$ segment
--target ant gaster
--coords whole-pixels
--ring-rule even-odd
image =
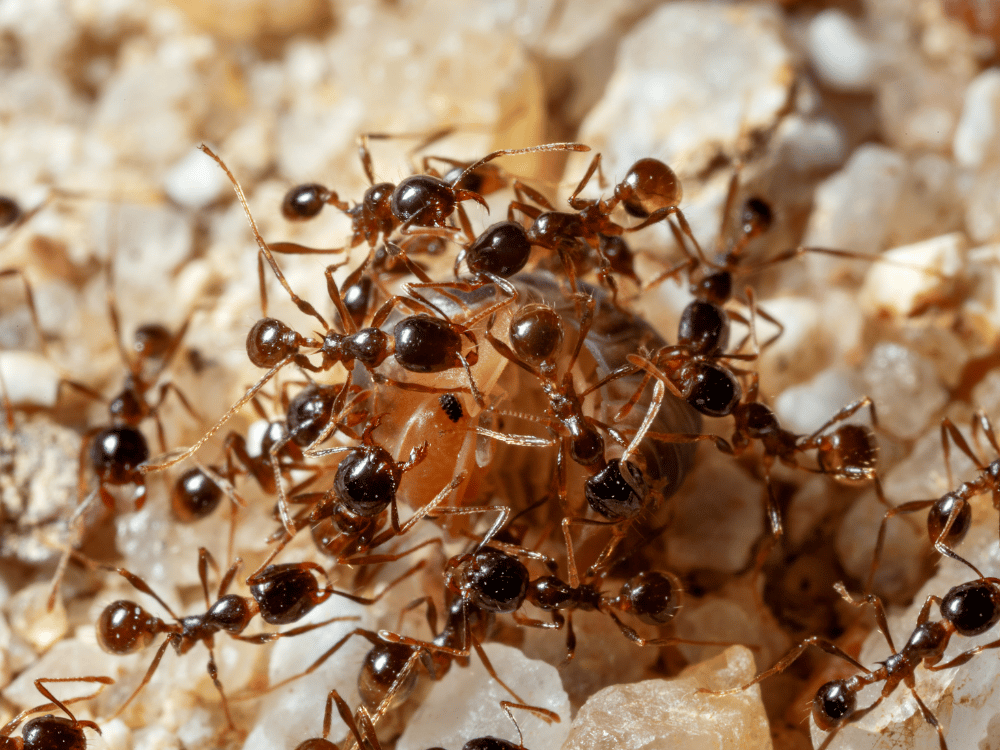
[[[93,721],[76,719],[65,705],[97,697],[103,687],[93,694],[60,701],[45,687],[44,683],[87,682],[109,685],[114,684],[114,679],[102,676],[95,677],[39,678],[34,681],[36,689],[51,702],[21,712],[0,729],[0,747],[4,750],[86,750],[88,744],[84,732],[88,727],[101,735],[101,728]],[[47,711],[55,708],[61,709],[69,718],[60,717],[49,714],[29,720],[21,730],[21,737],[10,737],[12,733],[28,715],[41,711]]]

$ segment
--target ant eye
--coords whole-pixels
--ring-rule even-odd
[[[848,689],[844,680],[836,680],[827,683],[820,687],[815,696],[813,702],[812,714],[817,726],[824,730],[829,730],[838,726],[848,719],[854,712],[856,707],[856,696],[854,692]]]
[[[281,204],[281,210],[284,217],[292,221],[303,221],[319,215],[331,193],[323,186],[315,183],[309,183],[294,187],[287,192]]]
[[[93,437],[90,452],[91,465],[101,481],[114,485],[123,485],[131,482],[136,468],[149,458],[149,448],[144,436],[137,429],[127,426],[106,428]]]
[[[338,499],[353,513],[366,517],[375,517],[388,507],[394,499],[401,476],[400,470],[387,451],[379,447],[359,447],[349,452],[338,466],[334,482],[334,491]]]
[[[552,308],[539,304],[534,304],[523,307],[510,322],[510,337],[512,348],[519,358],[531,365],[537,365],[553,359],[558,353],[563,343],[564,333],[560,317]]]
[[[171,506],[176,518],[186,523],[202,519],[210,515],[219,504],[223,495],[221,488],[200,469],[193,468],[181,475],[175,483],[171,496]]]
[[[643,508],[646,489],[640,468],[630,462],[625,463],[631,479],[631,483],[623,476],[619,460],[613,459],[608,462],[606,467],[585,482],[585,495],[589,505],[593,510],[609,520],[618,521],[635,517]]]
[[[137,604],[126,600],[118,600],[108,605],[101,614],[96,627],[98,642],[102,649],[109,653],[121,655],[134,653],[149,646],[158,631],[160,621]]]

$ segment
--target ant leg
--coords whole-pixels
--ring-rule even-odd
[[[206,644],[209,654],[209,659],[207,665],[207,671],[213,683],[220,695],[224,712],[230,729],[235,730],[235,725],[231,716],[228,702],[221,682],[218,677],[218,672],[213,646]]]
[[[548,211],[555,211],[556,209],[548,199],[536,189],[524,183],[519,180],[515,180],[512,187],[514,193],[521,205],[523,205],[525,198],[532,200],[544,209]],[[538,218],[536,216],[531,218]]]
[[[22,270],[14,268],[0,269],[0,279],[10,277],[16,277],[20,278],[24,287],[25,299],[33,325],[39,340],[39,347],[44,355],[48,356],[48,347],[40,321],[37,310],[33,289],[26,275]]]
[[[558,612],[552,612],[553,620],[549,622],[532,618],[525,615],[516,609],[512,614],[513,619],[521,626],[543,629],[562,629],[565,621]]]
[[[483,165],[501,156],[556,151],[570,151],[581,152],[590,151],[590,147],[582,143],[553,143],[525,148],[499,150],[491,153],[468,166],[452,184],[460,184],[465,177]]]
[[[591,201],[583,200],[578,199],[578,195],[587,185],[601,164],[601,153],[597,153],[591,161],[590,164],[583,177],[568,199],[569,205],[575,210],[579,211],[591,205]]]
[[[171,634],[161,645],[158,650],[138,687],[110,718],[111,719],[117,718],[139,694],[144,687],[148,684],[159,665],[168,646],[180,643],[182,637],[176,634]]]
[[[220,429],[226,424],[231,417],[256,395],[258,391],[286,365],[293,361],[294,357],[290,356],[282,360],[273,367],[236,402],[223,417],[218,420],[215,425],[192,446],[178,455],[170,457],[158,464],[144,464],[137,468],[143,474],[161,471],[185,460],[191,456]]]
[[[955,667],[960,666],[966,663],[979,653],[986,650],[1000,647],[1000,639],[977,647],[961,653],[946,663],[931,666],[927,666],[927,670],[938,671]]]
[[[752,681],[737,687],[718,691],[701,688],[697,692],[720,696],[733,695],[744,691],[770,677],[782,673],[804,653],[809,646],[814,646],[831,655],[841,659],[867,674],[872,674],[870,670],[834,644],[828,640],[814,636],[802,641],[794,647],[772,667],[759,674]]]
[[[323,255],[336,254],[345,252],[348,248],[313,248],[296,243],[284,241],[286,242],[268,243],[272,253],[292,255]]]
[[[425,606],[425,618],[432,633],[437,633],[437,609],[432,596],[423,596],[411,602],[401,609],[397,623],[397,629],[401,629],[402,624],[402,620],[405,614],[416,609],[421,606]]]
[[[615,521],[602,521],[589,519],[582,517],[563,517],[561,524],[564,538],[567,549],[567,564],[570,586],[575,589],[579,587],[580,582],[572,540],[570,532],[570,526],[615,526],[619,523]]]
[[[396,561],[425,547],[432,545],[443,545],[443,540],[439,538],[432,538],[419,543],[413,547],[401,552],[376,555],[369,555],[339,559],[337,563],[355,565],[369,565],[382,564]],[[372,547],[378,546],[373,543]],[[385,540],[379,542],[381,545]]]
[[[325,274],[327,285],[328,295],[333,302],[340,318],[342,330],[348,334],[352,334],[357,331],[357,327],[352,316],[348,310],[339,290],[333,275],[334,271],[341,267],[344,264],[331,264],[326,267]]]
[[[408,569],[402,574],[388,583],[379,593],[372,597],[363,597],[356,595],[329,589],[329,594],[340,596],[348,599],[356,603],[368,606],[374,604],[379,601],[394,587],[426,567],[428,560],[421,560]],[[437,540],[428,540],[428,543],[432,541],[437,542]],[[425,542],[422,546],[426,546]]]
[[[300,298],[291,288],[280,268],[274,258],[269,247],[261,235],[251,213],[241,186],[232,173],[220,157],[215,154],[208,146],[202,144],[198,147],[217,163],[224,171],[232,184],[249,223],[260,252],[264,255],[276,277],[288,294],[291,300],[304,314],[314,317],[320,322],[324,329],[328,329],[328,325],[324,319],[310,303]]]
[[[520,201],[511,201],[508,206],[508,221],[515,222],[514,210],[520,211],[528,217],[533,220],[537,219],[543,212],[535,207]],[[555,210],[550,206],[549,210]]]
[[[336,702],[339,714],[341,718],[356,739],[359,748],[364,748],[364,740],[351,711],[347,704],[340,695],[336,689],[332,689],[328,697],[325,710],[322,736],[325,740],[329,735],[331,720],[331,702]]]
[[[650,405],[642,422],[636,431],[631,442],[626,449],[620,458],[620,462],[623,466],[638,449],[640,443],[646,436],[662,405],[666,392],[666,388],[661,380],[657,380],[654,385],[654,390]]]
[[[218,566],[211,554],[205,547],[199,547],[198,571],[206,605],[206,610],[211,608],[212,602],[210,598],[207,575],[209,565],[217,574],[218,570]]]
[[[224,596],[239,570],[243,562],[241,558],[237,558],[234,562],[222,577],[218,589],[217,598],[221,598]]]
[[[258,645],[261,645],[272,642],[281,638],[298,636],[312,631],[336,622],[355,621],[361,619],[356,616],[338,616],[314,623],[297,627],[286,631],[246,635],[230,633],[230,635],[233,639]]]
[[[101,565],[100,568],[117,573],[124,578],[137,590],[152,597],[176,620],[180,619],[169,606],[142,578],[122,567],[117,567]]]
[[[837,582],[833,586],[843,600],[855,608],[862,608],[867,604],[871,604],[875,612],[877,626],[889,646],[892,655],[898,653],[891,636],[883,603],[877,595],[868,592],[859,600],[853,599],[842,582]],[[922,611],[923,621],[918,621],[918,625],[926,622],[927,615]],[[929,598],[923,609],[929,614]]]
[[[566,370],[568,373],[575,365],[591,327],[592,327],[596,303],[593,297],[589,295],[584,295],[584,308],[581,316],[578,337]]]
[[[978,431],[981,430],[996,453],[1000,455],[1000,447],[991,422],[986,413],[980,408],[973,417],[972,422],[972,434],[978,445]]]
[[[940,429],[944,458],[948,479],[948,486],[953,488],[954,482],[950,459],[950,452],[949,437],[962,452],[968,457],[980,472],[985,471],[986,467],[982,462],[973,452],[965,439],[957,428],[948,417],[942,419]]]
[[[73,722],[80,723],[65,705],[71,702],[77,702],[91,699],[103,692],[103,687],[91,694],[62,701],[55,697],[43,684],[48,683],[83,682],[99,683],[104,686],[114,684],[113,678],[103,676],[89,676],[85,677],[45,678],[39,678],[34,681],[35,689],[51,702],[50,706],[60,708]],[[15,727],[26,715],[42,710],[51,710],[47,707],[37,707],[24,712],[11,722]],[[8,736],[5,732],[0,729],[0,736]]]
[[[606,612],[616,624],[622,633],[631,641],[642,647],[683,644],[701,646],[718,646],[727,647],[735,645],[743,645],[733,642],[705,641],[690,640],[672,637],[649,639],[641,637],[634,629],[624,623],[614,611],[606,609]]]
[[[898,514],[913,513],[929,508],[935,504],[938,500],[921,500],[906,503],[890,508],[885,514],[880,525],[869,573],[864,588],[866,595],[871,592],[873,579],[881,558],[887,531],[887,523],[889,519]]]
[[[559,715],[549,710],[520,703],[513,703],[509,701],[500,701],[501,708],[513,724],[517,732],[519,740],[517,745],[523,749],[523,735],[518,724],[514,718],[511,709],[517,709],[529,711],[540,718],[548,724],[554,722],[559,723],[560,719]]]
[[[515,700],[519,704],[525,704],[525,701],[516,694],[498,675],[496,671],[478,640],[473,635],[469,634],[472,646],[478,655],[489,675],[509,693]],[[546,710],[538,708],[541,712]]]
[[[944,737],[943,731],[936,717],[924,703],[916,691],[912,674],[907,681],[907,685],[922,714],[925,721],[937,731],[940,750],[948,750],[947,744]]]
[[[507,506],[495,505],[491,506],[457,507],[436,508],[427,515],[431,517],[438,517],[444,515],[471,515],[495,511],[499,513],[498,517],[476,547],[476,551],[480,550],[492,540],[507,523],[511,514],[511,509]]]

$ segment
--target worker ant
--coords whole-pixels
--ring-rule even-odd
[[[869,591],[880,560],[885,540],[888,520],[896,515],[928,510],[927,525],[929,539],[939,553],[964,563],[974,570],[978,575],[982,575],[974,566],[955,552],[953,548],[962,542],[972,524],[972,510],[970,502],[973,497],[988,492],[992,494],[994,508],[1000,509],[1000,458],[995,459],[988,464],[977,456],[963,436],[949,418],[945,417],[941,422],[940,431],[949,486],[954,486],[950,458],[950,439],[973,463],[979,473],[973,480],[962,483],[957,489],[948,492],[938,499],[907,502],[889,509],[881,522],[866,587]],[[973,437],[977,438],[977,431],[981,430],[996,453],[1000,456],[1000,447],[989,417],[980,409],[972,419]]]
[[[0,746],[7,750],[51,750],[56,747],[65,750],[86,750],[87,742],[84,730],[89,728],[101,735],[101,729],[94,721],[78,720],[67,707],[67,704],[91,699],[99,695],[103,688],[92,694],[64,700],[57,699],[43,684],[48,683],[83,682],[98,683],[103,686],[114,684],[114,679],[102,676],[62,678],[39,678],[34,681],[35,688],[50,702],[21,712],[0,729]],[[49,714],[27,721],[21,731],[21,737],[10,736],[28,715],[41,711],[48,711],[54,708],[60,708],[69,718],[60,717]]]
[[[208,566],[217,568],[210,554],[203,546],[199,551],[199,575],[206,605],[206,613],[179,618],[169,606],[143,579],[123,567],[109,568],[123,577],[137,590],[155,599],[174,619],[174,623],[164,622],[132,601],[118,600],[106,606],[97,622],[97,641],[107,653],[119,655],[131,654],[148,647],[159,634],[168,635],[157,651],[140,684],[113,716],[119,716],[151,680],[168,646],[173,646],[178,655],[185,654],[198,643],[203,643],[209,652],[208,672],[221,697],[228,725],[234,727],[225,693],[218,675],[213,647],[215,634],[224,632],[234,639],[256,644],[263,644],[284,637],[299,635],[331,623],[353,618],[339,617],[281,632],[242,635],[255,615],[260,614],[265,621],[283,624],[295,621],[336,592],[330,587],[321,590],[308,571],[315,570],[326,576],[319,566],[311,563],[300,563],[290,568],[277,566],[260,571],[253,580],[250,598],[226,593],[242,562],[239,558],[222,576],[215,602],[211,601],[207,577]]]
[[[819,688],[813,700],[812,715],[818,728],[830,732],[819,748],[826,748],[841,727],[870,713],[902,683],[908,687],[924,718],[937,732],[941,750],[948,750],[944,734],[937,719],[916,692],[914,674],[921,663],[929,670],[938,671],[963,665],[984,650],[1000,647],[998,640],[964,651],[945,663],[940,663],[953,635],[973,637],[989,631],[1000,621],[1000,579],[980,577],[975,580],[952,587],[944,597],[928,596],[919,612],[914,629],[901,650],[897,651],[890,633],[884,607],[879,597],[870,593],[860,600],[853,599],[840,582],[835,587],[845,601],[858,608],[870,603],[875,610],[876,622],[892,653],[876,670],[869,670],[829,641],[814,636],[800,643],[773,666],[743,686],[721,691],[699,690],[715,695],[728,695],[742,691],[773,675],[782,673],[811,645],[846,661],[860,670],[861,674],[828,682]],[[860,710],[857,706],[857,695],[864,687],[881,682],[883,686],[879,697],[870,705]],[[938,604],[942,620],[930,621],[930,613],[933,604]]]

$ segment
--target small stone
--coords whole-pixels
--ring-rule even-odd
[[[94,643],[87,643],[75,637],[56,644],[48,652],[20,674],[3,691],[3,698],[22,708],[29,708],[43,703],[43,699],[35,687],[33,681],[41,677],[53,678],[106,675],[116,677],[115,658],[105,653]],[[78,682],[61,684],[56,690],[57,697],[67,698],[94,693],[99,686],[93,683]]]
[[[920,434],[934,414],[947,403],[948,394],[938,380],[936,369],[931,361],[900,344],[884,342],[875,346],[862,369],[862,377],[867,387],[867,395],[872,398],[878,410],[881,425],[897,436],[905,438],[915,437]]]
[[[871,87],[875,70],[875,58],[871,45],[860,31],[857,24],[844,12],[835,7],[818,13],[809,24],[808,33],[809,52],[813,66],[824,83],[835,89],[850,92],[866,91]]]
[[[203,208],[220,196],[229,183],[222,169],[208,155],[195,148],[187,154],[168,171],[164,179],[164,188],[168,196],[174,201],[184,207],[195,209]]]
[[[44,653],[66,635],[68,628],[67,614],[61,600],[57,597],[53,609],[49,611],[47,605],[50,592],[50,584],[40,582],[24,587],[10,598],[5,607],[9,623],[13,632],[32,645],[36,652]]]
[[[774,408],[780,422],[786,429],[803,434],[810,434],[821,426],[842,408],[863,395],[858,388],[855,377],[850,371],[839,367],[824,370],[808,382],[787,388],[775,399]]]
[[[908,317],[922,305],[945,293],[949,280],[960,272],[964,259],[967,242],[964,234],[956,232],[887,251],[881,255],[883,262],[874,263],[867,274],[859,296],[860,303],[870,316],[891,315],[897,317]]]
[[[491,736],[517,743],[519,737],[514,727],[499,705],[501,700],[512,701],[512,696],[489,675],[479,658],[473,654],[470,665],[464,668],[454,665],[442,679],[434,684],[423,703],[410,719],[396,746],[400,750],[421,750],[433,746],[458,748],[473,738]],[[524,737],[524,746],[531,748],[556,748],[565,740],[570,728],[570,706],[557,669],[544,662],[527,658],[517,649],[500,644],[488,644],[483,647],[498,675],[519,694],[525,703],[555,712],[560,718],[559,722],[547,723],[539,717],[526,711],[512,711]]]
[[[794,76],[790,51],[783,40],[781,19],[772,7],[754,4],[679,2],[666,4],[644,19],[620,44],[613,73],[604,94],[581,125],[579,139],[604,154],[604,172],[612,179],[621,179],[632,162],[651,155],[695,172],[721,153],[734,154],[744,133],[768,129],[776,122],[789,97]],[[622,122],[634,123],[627,131],[620,127]]]
[[[0,358],[0,374],[8,397],[15,406],[35,406],[50,409],[56,402],[60,376],[58,370],[48,358],[36,353],[20,351],[5,351]]]
[[[952,148],[956,161],[962,166],[975,170],[981,169],[986,162],[995,161],[999,155],[997,143],[1000,130],[1000,70],[990,67],[972,81],[966,90],[963,108],[953,141]]]
[[[735,646],[711,660],[687,668],[675,679],[650,681],[609,687],[592,696],[578,713],[562,750],[770,750],[773,746],[759,686],[724,697],[697,693],[698,688],[725,690],[747,682],[755,676],[756,670],[752,653],[743,646]]]

